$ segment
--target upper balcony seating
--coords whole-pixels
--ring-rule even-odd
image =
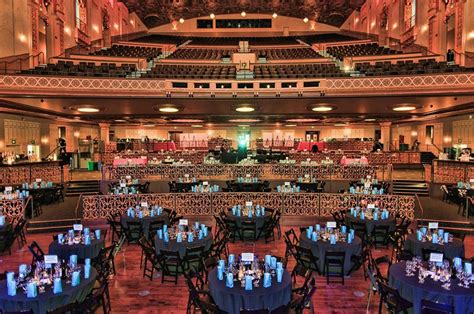
[[[233,52],[237,52],[237,49],[218,49],[196,48],[180,48],[166,58],[169,59],[192,60],[220,60],[224,57],[230,57]]]
[[[363,63],[356,63],[355,70],[367,76],[401,75],[426,74],[444,73],[463,72],[470,72],[474,71],[474,68],[469,68],[459,67],[459,65],[449,65],[445,62],[438,62],[434,59],[423,59],[415,63],[412,60],[400,61],[393,65],[390,61],[380,62],[376,62],[374,66],[367,62]]]
[[[183,43],[187,40],[189,40],[185,37],[165,35],[164,35],[153,34],[155,35],[148,35],[131,40],[129,41],[133,42],[144,43],[156,44],[175,45],[179,45]]]
[[[347,35],[343,35],[334,33],[327,33],[329,34],[312,35],[299,37],[299,39],[311,45],[314,44],[327,43],[338,42],[342,42],[355,41],[359,39]]]
[[[255,79],[269,79],[292,78],[310,78],[333,77],[343,77],[348,75],[340,70],[334,63],[328,63],[322,64],[316,63],[314,64],[298,64],[276,65],[256,65],[254,69],[254,75]]]
[[[250,46],[278,46],[293,45],[298,44],[295,37],[218,37],[220,38],[212,37],[192,37],[187,39],[193,40],[189,43],[192,45],[209,46],[238,46],[240,41],[248,41]]]
[[[303,59],[317,59],[323,57],[311,48],[305,47],[303,48],[294,48],[272,49],[256,49],[257,56],[260,58],[267,58],[267,60],[289,60],[296,59],[294,60]]]
[[[236,70],[235,66],[207,65],[165,64],[158,64],[149,72],[141,76],[144,78],[160,78],[164,79],[168,78],[191,79],[235,79],[236,74]]]
[[[363,44],[345,45],[337,46],[333,46],[327,47],[327,52],[338,59],[342,60],[346,57],[371,56],[400,54],[404,52],[402,52],[379,46],[377,43],[365,43]]]
[[[159,56],[162,52],[161,48],[155,47],[138,46],[118,45],[113,45],[112,47],[105,49],[100,50],[90,54],[92,55],[99,56],[125,57],[130,58],[146,58],[148,61]]]
[[[120,67],[113,63],[102,63],[99,67],[93,62],[81,62],[76,65],[71,61],[64,61],[60,60],[57,64],[48,64],[45,66],[40,66],[33,69],[22,71],[23,74],[44,75],[69,76],[77,76],[100,77],[125,77],[135,71],[136,71],[136,65],[132,64],[122,64]]]

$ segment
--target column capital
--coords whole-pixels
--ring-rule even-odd
[[[102,128],[109,128],[111,124],[109,123],[99,123],[99,127]]]
[[[387,122],[381,122],[379,123],[381,127],[390,127],[392,124],[393,123],[389,121]]]

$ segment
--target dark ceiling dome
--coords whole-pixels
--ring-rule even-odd
[[[275,12],[282,16],[289,16],[299,18],[317,19],[318,22],[327,24],[339,27],[355,9],[359,9],[366,0],[287,0],[285,1],[275,0],[176,0],[172,1],[166,0],[121,0],[132,12],[136,12],[137,14],[149,28],[167,24],[180,18],[189,19],[202,16],[207,16],[211,13],[217,14],[225,14],[238,13],[245,11],[248,13],[254,13],[271,14]]]

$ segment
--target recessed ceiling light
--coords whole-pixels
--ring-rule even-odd
[[[309,118],[295,118],[293,119],[287,119],[286,122],[302,123],[306,123],[317,122],[318,120],[319,119]]]
[[[76,110],[83,113],[95,113],[100,111],[100,109],[95,107],[77,107],[77,109]]]
[[[172,106],[168,107],[161,107],[157,109],[161,112],[170,113],[174,113],[179,111],[180,110],[176,107],[171,107]]]
[[[312,107],[311,110],[317,112],[326,112],[334,110],[334,106],[326,105],[317,105],[319,106]]]
[[[260,120],[258,119],[230,119],[229,122],[234,123],[253,123],[260,122]]]
[[[243,127],[243,128],[251,126],[249,125],[238,125],[239,127]]]
[[[156,124],[147,123],[149,124],[144,124],[144,127],[154,127],[155,125]]]
[[[367,118],[363,120],[366,122],[373,122],[377,120],[374,118]]]
[[[284,126],[288,127],[295,127],[298,125],[294,124],[288,124]]]
[[[398,105],[392,108],[393,111],[409,111],[417,109],[417,106],[413,104],[400,104],[402,105]]]
[[[170,122],[183,123],[199,123],[204,122],[203,120],[199,119],[172,119],[174,120],[170,120]]]
[[[191,125],[191,127],[196,128],[201,128],[204,126],[200,125]]]
[[[246,113],[255,111],[255,108],[249,105],[242,105],[237,107],[236,106],[235,111],[240,112]]]
[[[345,123],[337,123],[333,125],[337,127],[347,126],[349,124]]]
[[[117,122],[126,122],[126,120],[122,119],[117,119],[113,121]]]

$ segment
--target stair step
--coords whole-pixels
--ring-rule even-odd
[[[73,224],[79,223],[82,221],[79,219],[63,219],[61,220],[36,221],[30,221],[27,228],[28,233],[48,233],[52,231],[55,232],[70,230],[73,226]]]

